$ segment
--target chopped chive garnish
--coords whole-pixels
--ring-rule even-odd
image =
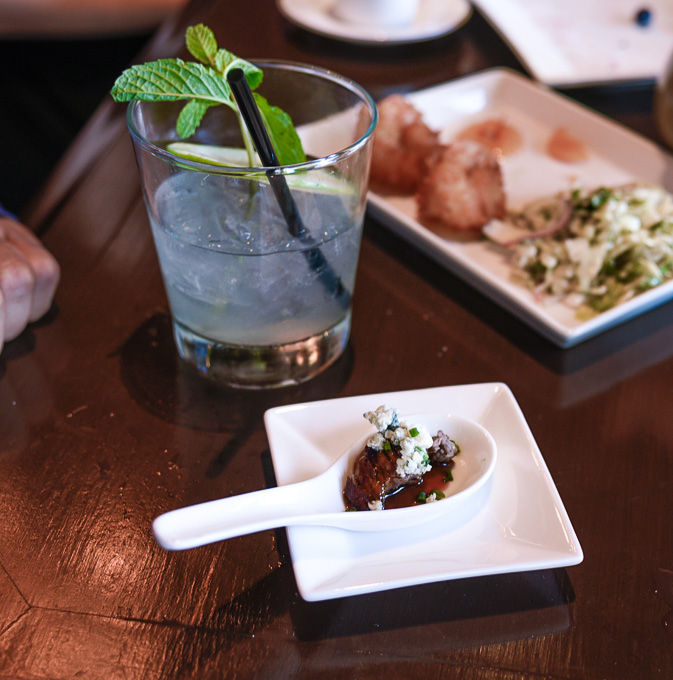
[[[455,442],[456,441],[451,439],[450,441],[456,446],[456,454],[454,455],[458,455],[461,451],[461,450],[460,446]]]
[[[413,437],[414,437],[418,436],[419,432],[417,428],[416,427],[412,427],[409,431],[409,434]]]
[[[437,500],[440,500],[445,498],[445,493],[440,490],[439,490],[436,489],[431,492],[434,493]]]
[[[426,492],[422,491],[418,493],[416,500],[417,503],[424,504],[426,503],[427,496]]]
[[[452,472],[451,470],[447,470],[443,478],[443,482],[447,483],[453,481],[453,477]]]
[[[386,441],[385,441],[383,445],[384,450],[389,450],[391,449],[391,445],[390,442]]]

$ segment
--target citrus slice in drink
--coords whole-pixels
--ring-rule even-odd
[[[217,166],[245,168],[249,167],[249,158],[246,150],[241,148],[200,144],[185,142],[174,142],[167,145],[167,151],[184,159]],[[296,189],[313,191],[323,193],[346,194],[354,193],[355,189],[352,183],[340,175],[331,173],[323,169],[308,170],[294,173],[288,173],[284,175],[289,186]],[[261,165],[259,158],[255,154],[255,161]]]
[[[169,152],[188,160],[219,166],[236,167],[249,167],[249,160],[247,151],[242,148],[217,146],[184,142],[174,142],[168,144],[166,148]],[[259,164],[259,157],[255,154],[255,162]]]

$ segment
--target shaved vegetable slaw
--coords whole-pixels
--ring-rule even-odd
[[[576,309],[578,318],[587,319],[673,278],[673,195],[658,185],[630,184],[613,188],[603,187],[587,192],[575,190],[536,200],[508,218],[509,225],[490,224],[483,230],[486,236],[510,248],[512,252],[513,278],[534,291],[542,299],[559,299]]]

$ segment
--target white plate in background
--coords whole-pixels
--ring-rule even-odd
[[[306,30],[328,37],[348,42],[373,45],[378,44],[412,43],[436,39],[454,31],[465,23],[471,15],[472,8],[468,0],[420,0],[419,12],[415,21],[408,26],[396,27],[376,27],[351,23],[341,20],[332,14],[332,9],[337,0],[277,0],[278,9],[288,20]]]
[[[624,127],[525,77],[505,69],[494,69],[407,95],[408,99],[422,112],[429,126],[441,131],[441,140],[446,142],[468,125],[492,118],[503,120],[517,129],[524,136],[522,149],[504,158],[502,165],[508,209],[519,209],[528,201],[566,189],[577,184],[589,189],[635,181],[653,182],[673,189],[673,158],[651,142]],[[584,322],[577,319],[574,310],[561,302],[539,302],[531,291],[511,281],[511,270],[505,250],[473,235],[438,235],[418,222],[414,197],[369,193],[369,208],[372,215],[478,289],[559,346],[570,347],[673,298],[672,280]],[[583,163],[564,163],[554,160],[544,149],[551,132],[562,125],[586,144],[590,157]]]
[[[593,0],[563,0],[559,2],[542,2],[538,0],[473,0],[475,4],[508,44],[534,77],[543,83],[557,87],[578,86],[624,81],[651,81],[659,75],[673,50],[673,3],[669,0],[650,0],[644,3],[633,0],[611,0],[607,3]],[[636,12],[644,8],[650,9],[651,17],[648,26],[640,27],[635,21]]]
[[[277,483],[283,485],[304,480],[325,470],[352,442],[365,434],[370,426],[361,414],[384,403],[398,408],[400,415],[432,411],[472,419],[490,432],[499,450],[491,480],[449,517],[404,530],[365,534],[326,527],[288,527],[288,542],[299,593],[306,601],[317,601],[437,581],[575,565],[583,559],[582,550],[541,453],[510,389],[502,383],[484,383],[350,397],[278,407],[266,411],[265,422]]]

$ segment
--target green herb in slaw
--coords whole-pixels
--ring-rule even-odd
[[[658,185],[630,184],[611,188],[601,187],[589,192],[576,190],[536,200],[508,218],[508,230],[499,225],[490,225],[483,231],[487,236],[512,250],[513,279],[531,289],[542,299],[560,300],[576,309],[577,318],[587,319],[673,278],[673,195]]]

